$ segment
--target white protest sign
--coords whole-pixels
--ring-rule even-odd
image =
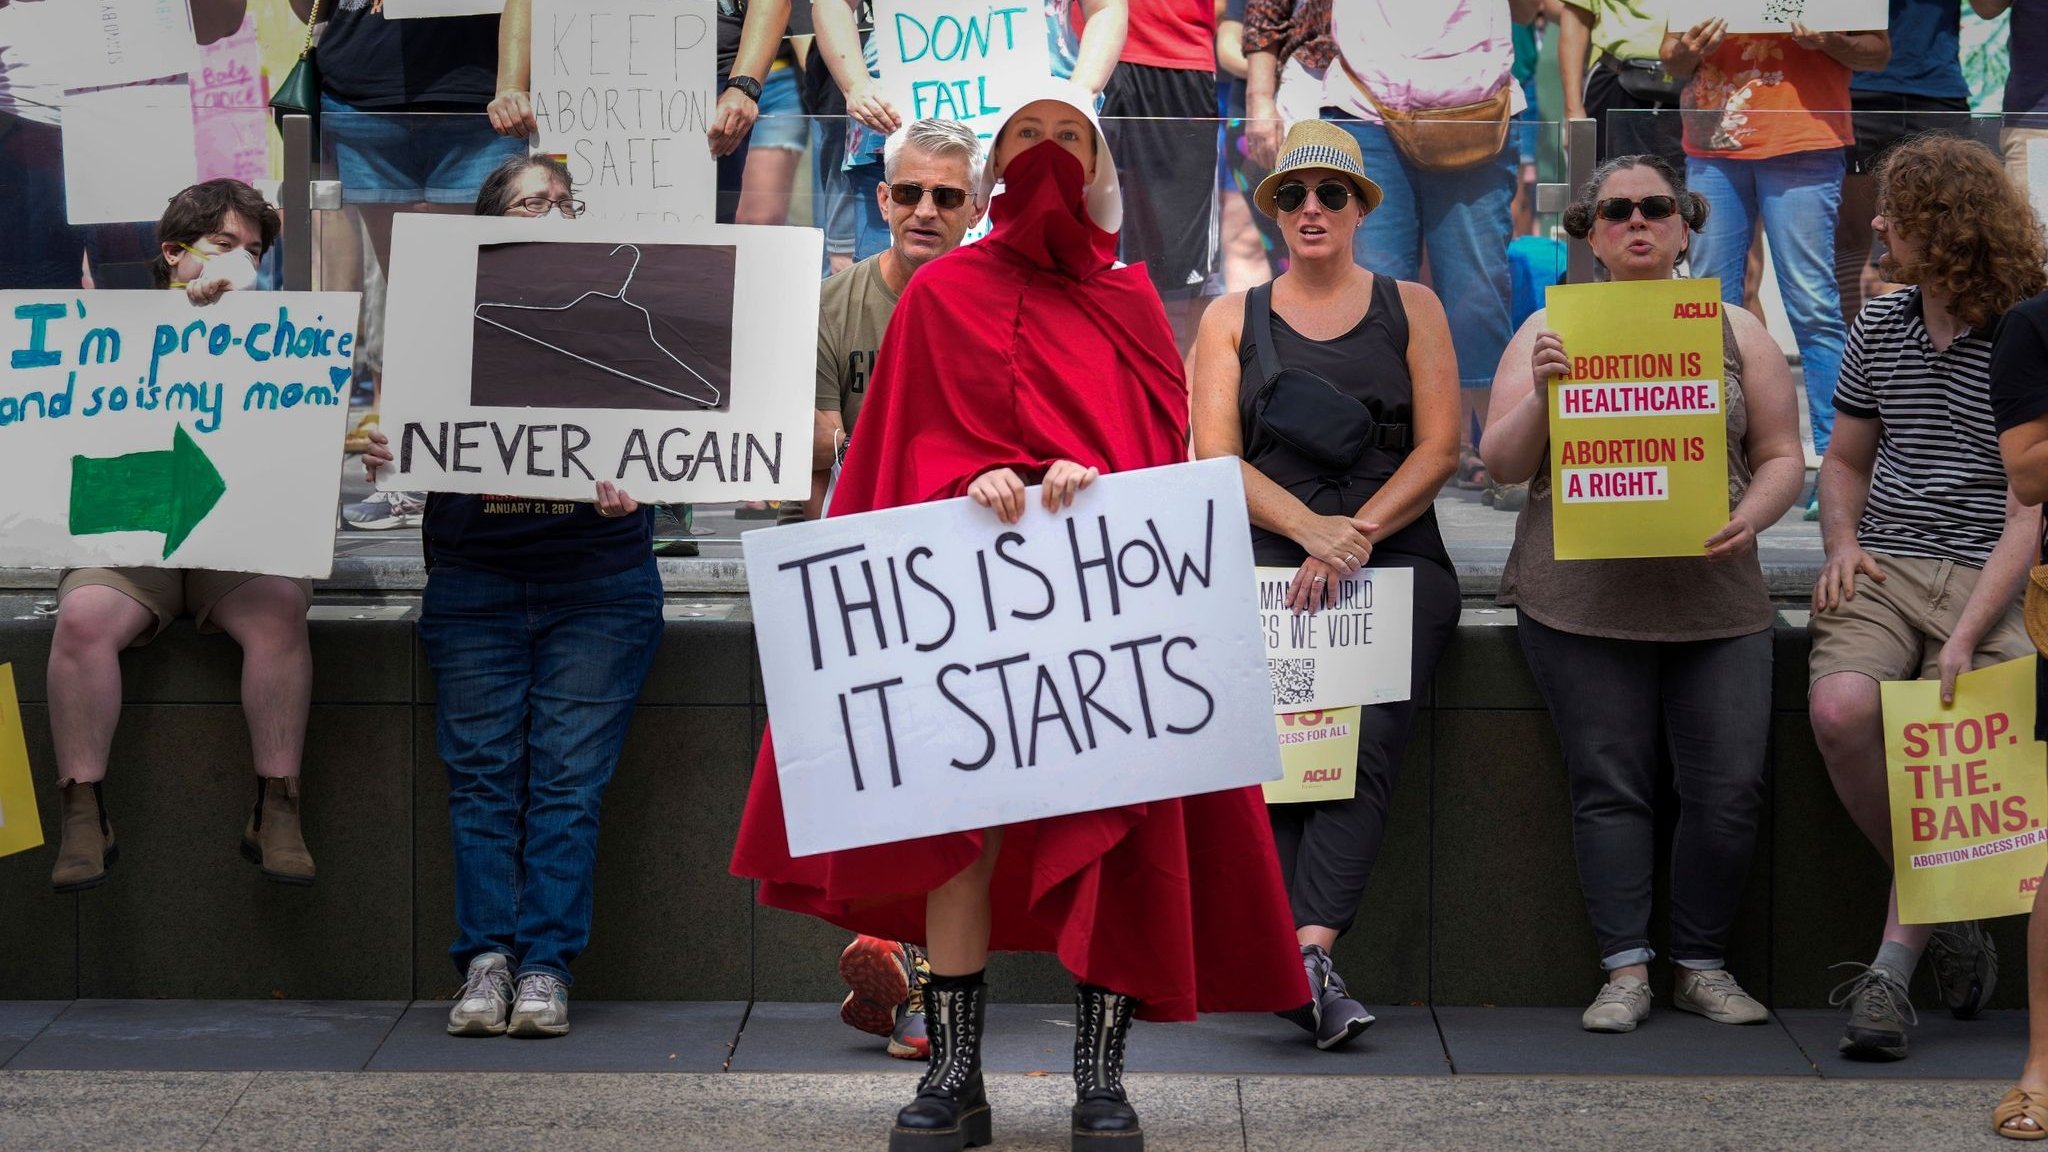
[[[64,102],[62,145],[67,220],[74,225],[158,220],[170,198],[199,180],[198,150],[190,86],[181,83],[170,85],[142,85],[68,94]]]
[[[800,499],[808,493],[815,389],[815,345],[807,318],[799,340],[792,323],[817,314],[823,234],[815,229],[544,219],[400,215],[396,221],[385,338],[382,423],[397,461],[378,478],[386,488],[589,501],[599,480],[614,482],[641,502]]]
[[[384,0],[381,11],[385,18],[393,20],[452,16],[493,15],[502,13],[505,0]]]
[[[67,89],[81,89],[134,83],[194,72],[199,68],[199,54],[186,0],[45,0],[47,7],[62,12],[65,18],[66,70],[63,81]]]
[[[967,124],[985,141],[992,139],[1002,117],[1022,94],[1040,88],[1052,72],[1045,7],[1036,0],[1012,0],[1008,3],[963,4],[953,0],[877,0],[875,30],[880,80],[886,96],[907,122],[927,118],[951,119]]]
[[[742,540],[755,602],[780,606],[757,617],[756,628],[791,852],[804,855],[1252,785],[1281,777],[1259,629],[1241,473],[1235,460],[1216,460],[1103,476],[1057,516],[1038,506],[1035,487],[1022,522],[1009,527],[966,498],[750,532]]]
[[[1676,0],[1668,15],[1668,29],[1680,32],[1712,18],[1726,19],[1728,34],[1788,34],[1792,21],[1799,21],[1812,31],[1883,31],[1889,27],[1888,0]]]
[[[1297,569],[1263,566],[1256,570],[1259,603],[1271,684],[1272,712],[1280,714],[1402,701],[1411,695],[1414,573],[1408,568],[1365,569],[1337,580],[1335,606],[1297,614],[1287,607],[1287,593]]]
[[[232,292],[203,309],[173,291],[0,292],[0,488],[0,565],[45,568],[92,566],[197,567],[323,578],[329,573],[359,294]]]
[[[715,217],[716,167],[705,134],[718,97],[716,8],[712,0],[536,0],[533,10],[533,109],[539,127],[538,151],[566,157],[578,194],[594,218],[711,223]]]

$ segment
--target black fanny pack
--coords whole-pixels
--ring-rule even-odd
[[[1319,467],[1347,474],[1373,446],[1404,454],[1413,444],[1409,426],[1379,423],[1365,404],[1346,394],[1315,372],[1281,367],[1272,336],[1271,285],[1252,288],[1247,295],[1247,315],[1264,384],[1254,401],[1253,413],[1259,429]]]
[[[1622,58],[1603,53],[1601,60],[1616,72],[1618,83],[1625,93],[1639,101],[1661,105],[1677,105],[1688,81],[1669,74],[1660,58]]]

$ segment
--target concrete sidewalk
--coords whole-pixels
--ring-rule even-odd
[[[921,1066],[886,1058],[877,1040],[839,1025],[834,1004],[577,1002],[571,1036],[547,1042],[446,1037],[446,1002],[83,1001],[0,1003],[0,1149],[547,1149],[879,1149]],[[1786,1012],[1761,1027],[1729,1028],[1663,1008],[1631,1036],[1596,1036],[1577,1029],[1577,1010],[1395,1006],[1349,1050],[1317,1053],[1292,1026],[1265,1016],[1213,1016],[1193,1025],[1137,1026],[1131,1042],[1129,1083],[1153,1149],[1741,1149],[1927,1149],[2004,1147],[1989,1130],[1988,1113],[2018,1070],[2024,1049],[2025,1014],[2002,1011],[1968,1023],[1925,1014],[1907,1062],[1874,1065],[1845,1062],[1833,1050],[1840,1023],[1835,1012]],[[1000,1149],[1064,1149],[1071,1030],[1068,1006],[993,1004],[986,1057]]]

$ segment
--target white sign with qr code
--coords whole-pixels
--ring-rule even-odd
[[[1395,702],[1411,698],[1414,576],[1407,568],[1365,569],[1337,581],[1333,606],[1297,613],[1287,607],[1288,590],[1297,572],[1294,568],[1258,567],[1255,572],[1275,714]]]

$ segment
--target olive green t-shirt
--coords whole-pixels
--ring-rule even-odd
[[[889,289],[880,269],[880,253],[827,278],[821,287],[816,369],[816,409],[839,412],[849,438],[853,433],[856,418],[875,365],[881,341],[899,297]]]
[[[1667,24],[1667,4],[1662,0],[1566,0],[1572,4],[1595,17],[1591,37],[1594,61],[1604,52],[1623,59],[1634,58],[1654,59],[1658,57]]]

